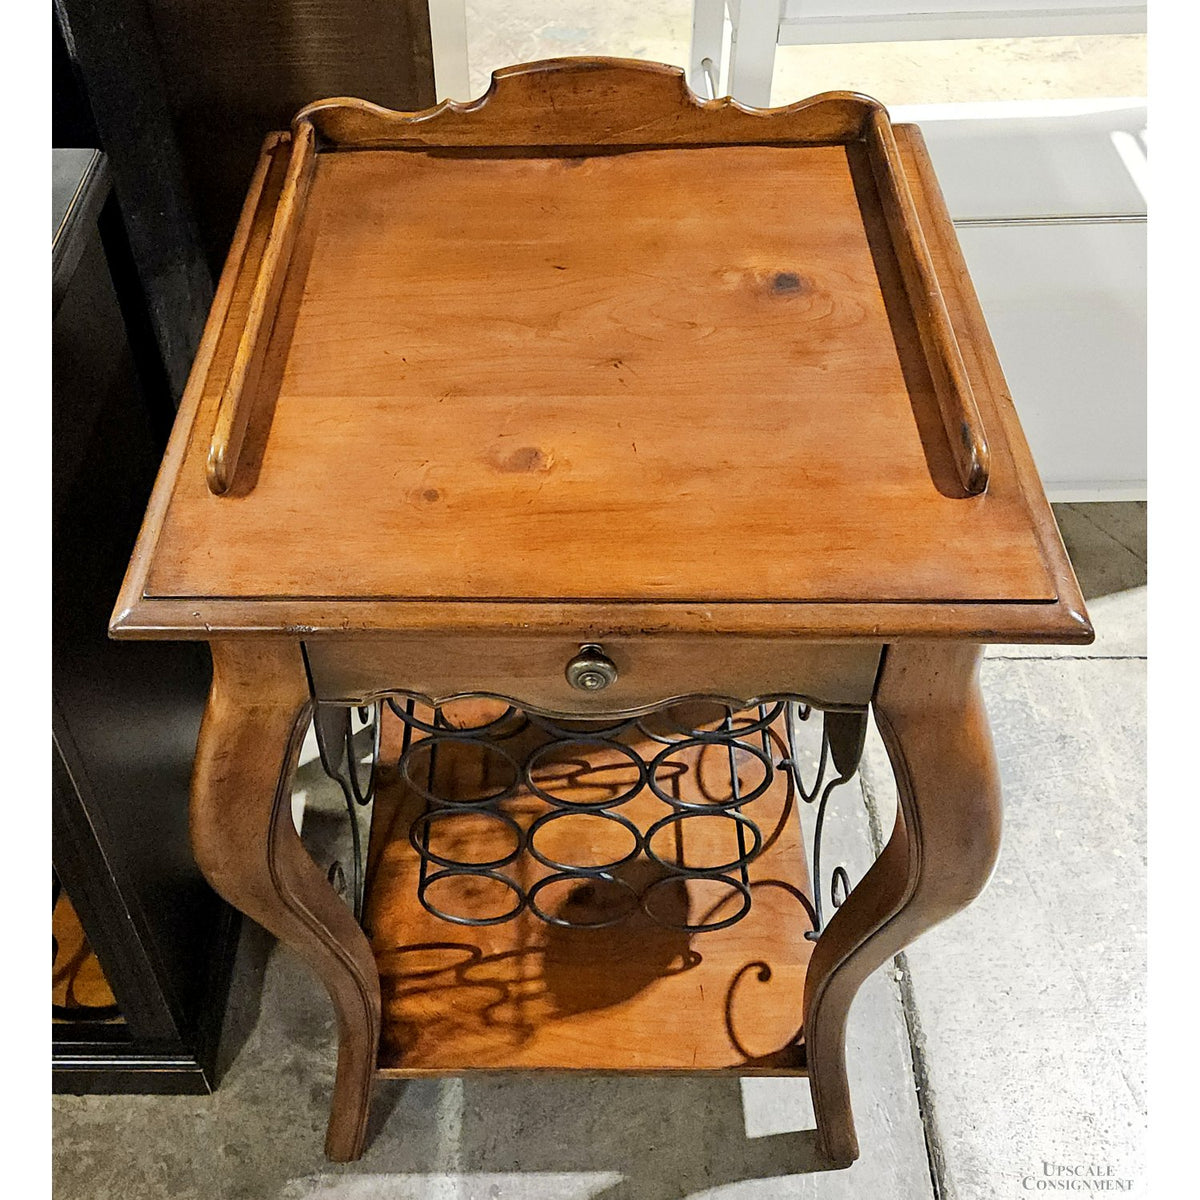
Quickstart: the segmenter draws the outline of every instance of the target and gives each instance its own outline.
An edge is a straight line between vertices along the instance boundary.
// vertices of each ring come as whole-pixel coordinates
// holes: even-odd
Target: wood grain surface
[[[397,688],[436,704],[465,695],[493,695],[547,715],[632,714],[647,711],[671,700],[699,695],[729,699],[736,706],[773,695],[798,694],[822,709],[865,708],[872,697],[882,648],[871,643],[829,644],[721,637],[718,655],[704,638],[607,637],[602,648],[618,669],[618,678],[602,691],[588,692],[571,687],[565,675],[566,664],[581,650],[579,642],[563,636],[509,635],[319,639],[306,644],[306,657],[316,697],[328,701],[359,705]]]
[[[527,912],[507,923],[478,928],[456,926],[431,915],[415,900],[419,861],[407,833],[426,802],[392,772],[382,778],[372,836],[365,920],[380,971],[383,1019],[380,1073],[399,1076],[480,1069],[651,1070],[728,1070],[790,1074],[804,1072],[799,1009],[811,944],[803,935],[812,926],[803,900],[809,889],[793,792],[783,774],[745,810],[762,827],[767,847],[750,867],[752,906],[746,918],[722,931],[689,934],[665,929],[641,913],[607,929],[571,930],[548,925]],[[551,760],[534,775],[539,785],[566,799],[590,803],[624,790],[632,770],[609,752],[573,748],[564,762]],[[628,837],[600,819],[573,817],[539,839],[541,852],[559,861],[596,865],[626,853]],[[466,745],[442,744],[434,768],[438,793],[468,798],[505,783],[502,761]],[[578,922],[602,920],[622,911],[627,893],[616,885],[578,881],[545,889],[539,899],[550,914]],[[738,910],[727,887],[667,881],[650,902],[655,911],[675,921],[718,921]],[[725,820],[701,817],[676,838],[661,834],[652,844],[661,857],[709,866],[737,854],[736,841]],[[439,831],[436,852],[475,861],[502,856],[511,846],[511,835],[496,820],[458,814]],[[700,755],[681,751],[663,784],[692,799],[702,785],[715,800],[730,795],[725,748],[710,746]],[[429,899],[456,915],[494,916],[511,903],[512,893],[498,884],[462,879],[430,885]],[[671,810],[646,790],[616,810],[644,829]],[[550,807],[523,789],[502,806],[523,827]],[[665,876],[661,867],[641,858],[615,873],[636,889]],[[551,871],[529,855],[503,869],[526,888]],[[738,762],[747,789],[759,781],[753,764]],[[416,768],[418,782],[427,787],[428,770]],[[647,757],[662,747],[644,738]],[[782,734],[775,730],[774,748],[782,754]]]
[[[730,98],[703,100],[690,91],[681,68],[642,60],[572,57],[516,65],[495,71],[485,96],[465,104],[450,100],[418,113],[395,112],[346,95],[317,101],[298,112],[296,122],[311,121],[325,144],[341,149],[447,147],[619,147],[657,145],[702,145],[716,142],[809,144],[844,143],[860,138],[872,113],[882,108],[878,101],[850,91],[828,92],[776,110],[749,109]]]
[[[338,1028],[338,1059],[325,1146],[327,1155],[336,1162],[358,1158],[364,1147],[379,1032],[379,986],[370,949],[354,917],[301,844],[291,811],[291,785],[312,707],[299,646],[280,640],[271,642],[213,643],[213,680],[196,751],[189,812],[191,841],[197,864],[216,892],[272,933],[307,963],[328,991]]]
[[[825,927],[811,960],[805,984],[804,1015],[812,1095],[821,1147],[834,1163],[848,1166],[858,1155],[846,1062],[846,1023],[854,997],[865,979],[923,933],[968,905],[984,887],[999,855],[1001,828],[1000,780],[979,682],[982,647],[966,644],[908,644],[887,649],[873,710],[895,774],[899,803],[892,834],[880,855]]]
[[[845,149],[744,147],[570,158],[451,158],[380,151],[319,156],[296,253],[298,299],[271,425],[245,496],[209,498],[204,468],[186,459],[149,583],[153,595],[407,596],[451,599],[886,600],[1052,600],[1054,592],[1011,479],[997,478],[985,496],[961,497],[913,327],[894,337]],[[354,519],[364,492],[371,519]]]
[[[893,246],[925,356],[959,482],[972,496],[986,490],[989,474],[990,451],[971,387],[903,168],[892,126],[885,112],[873,112],[867,124],[866,145]]]
[[[315,145],[312,127],[305,125],[292,137],[287,172],[251,296],[246,321],[241,331],[235,356],[218,404],[206,467],[209,489],[218,495],[227,491],[233,480],[250,415],[250,398],[257,392],[279,301],[306,196],[315,165]],[[262,189],[269,160],[262,159],[251,182],[251,193]]]
[[[265,389],[246,434],[244,480],[220,498],[205,487],[206,435],[244,323],[246,274],[257,270],[271,185],[249,213],[245,241],[215,314],[113,626],[118,635],[153,636],[262,631],[321,635],[346,631],[551,629],[588,639],[618,630],[821,638],[955,636],[987,640],[1090,640],[1091,632],[936,189],[923,182],[922,149],[902,126],[896,145],[939,281],[990,450],[987,493],[964,494],[869,162],[862,147],[745,144],[580,153],[462,149],[321,153],[263,373]]]

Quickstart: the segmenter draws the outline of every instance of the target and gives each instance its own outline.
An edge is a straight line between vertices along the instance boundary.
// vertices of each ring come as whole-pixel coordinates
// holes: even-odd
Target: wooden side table
[[[838,92],[769,112],[694,97],[675,68],[615,60],[556,60],[499,71],[482,100],[404,115],[345,98],[314,103],[265,146],[113,623],[113,636],[207,640],[215,675],[195,762],[191,815],[195,855],[212,886],[310,962],[338,1013],[339,1055],[326,1152],[341,1161],[361,1154],[373,1078],[484,1069],[711,1070],[808,1074],[823,1150],[839,1165],[857,1157],[843,1049],[847,1011],[862,980],[920,933],[970,902],[990,875],[1001,835],[997,774],[976,676],[985,642],[1090,642],[1093,631],[1010,401],[920,137],[866,97]],[[825,914],[818,916],[795,813],[853,772],[872,711],[895,769],[902,804],[890,842],[861,882],[835,877]],[[289,815],[290,780],[314,705],[327,766],[375,806],[362,910],[368,934],[300,846]],[[376,778],[358,780],[349,709],[375,713]],[[822,711],[821,784],[800,770],[796,727]]]

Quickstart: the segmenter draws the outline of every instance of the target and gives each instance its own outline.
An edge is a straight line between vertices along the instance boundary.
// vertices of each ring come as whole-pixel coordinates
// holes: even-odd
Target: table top
[[[1091,629],[1000,372],[917,129],[889,126],[878,104],[843,92],[763,113],[694,98],[675,69],[607,60],[566,60],[501,71],[483,101],[402,115],[348,100],[313,105],[265,148],[113,625],[117,635],[545,628],[729,631],[816,637],[960,636],[986,640],[1089,641]]]

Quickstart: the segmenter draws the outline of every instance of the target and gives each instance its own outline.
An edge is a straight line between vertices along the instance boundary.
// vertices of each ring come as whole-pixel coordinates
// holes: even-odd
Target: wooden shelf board
[[[88,1009],[105,1009],[116,1005],[116,1000],[98,959],[89,943],[79,918],[68,896],[62,891],[53,910],[53,934],[57,944],[52,980],[52,1001],[54,1005],[80,1010],[80,1018],[86,1018]],[[124,1024],[124,1017],[118,1016],[105,1022],[109,1024]],[[55,1023],[70,1024],[76,1023],[55,1017]]]
[[[804,1063],[804,1049],[801,1043],[788,1058],[779,1057],[779,1065],[737,1064],[722,1067],[700,1066],[692,1068],[668,1065],[616,1066],[599,1067],[584,1065],[537,1066],[518,1063],[512,1065],[479,1067],[470,1066],[414,1067],[380,1065],[375,1073],[378,1078],[399,1079],[417,1079],[458,1077],[468,1073],[475,1075],[501,1075],[530,1072],[545,1075],[581,1074],[607,1076],[654,1075],[700,1076],[717,1073],[741,1077],[808,1077],[808,1070]]]
[[[762,830],[767,849],[749,866],[753,904],[747,917],[727,929],[690,935],[664,928],[640,913],[606,930],[569,930],[549,925],[527,912],[504,924],[473,928],[449,923],[428,913],[416,899],[419,858],[408,839],[409,826],[424,809],[424,801],[392,771],[380,775],[369,858],[365,922],[379,966],[384,1004],[379,1074],[400,1077],[459,1073],[468,1070],[578,1070],[594,1072],[728,1071],[740,1074],[804,1074],[801,1003],[811,944],[803,935],[811,926],[802,897],[810,895],[796,806],[784,773],[746,810]],[[686,844],[655,838],[655,849],[695,865],[724,861],[736,853],[736,838],[723,822],[704,820],[688,829]],[[659,888],[656,908],[696,923],[719,902],[710,885],[677,882]],[[545,854],[578,862],[601,861],[606,827],[584,821],[556,843],[538,842]],[[496,783],[475,759],[443,753],[438,762],[440,791],[457,784],[465,797]],[[595,798],[595,786],[624,786],[620,768],[589,758],[590,769],[559,774],[555,794]],[[546,909],[581,919],[613,898],[577,882],[542,894]],[[642,830],[671,810],[646,790],[618,809]],[[457,892],[441,891],[437,902],[482,914],[498,911],[486,886],[471,895],[455,880]],[[463,822],[473,858],[492,858],[504,853],[504,833],[489,842],[481,820]],[[523,827],[547,808],[536,796],[521,791],[504,807]],[[527,855],[503,870],[527,888],[550,871]],[[642,858],[617,873],[637,888],[663,870]],[[682,765],[700,779],[711,777],[724,748]],[[398,739],[393,717],[384,732],[385,750]],[[739,901],[725,903],[709,921],[731,915]],[[756,783],[754,764],[746,765],[746,786]],[[781,757],[784,745],[776,733],[773,750]],[[640,746],[648,758],[655,744]],[[463,841],[452,852],[464,857]]]

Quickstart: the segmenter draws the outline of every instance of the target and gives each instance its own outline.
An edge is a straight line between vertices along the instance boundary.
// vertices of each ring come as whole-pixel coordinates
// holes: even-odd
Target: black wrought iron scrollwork
[[[341,786],[350,815],[373,797],[378,768],[383,704],[399,720],[404,732],[395,770],[425,808],[409,824],[409,840],[420,861],[416,898],[432,914],[455,925],[482,926],[504,923],[527,911],[552,926],[598,929],[614,925],[640,911],[660,925],[690,934],[725,929],[747,916],[753,899],[749,867],[765,846],[763,831],[747,812],[784,770],[795,793],[818,809],[812,862],[814,929],[805,936],[817,937],[825,922],[820,888],[821,844],[830,793],[853,776],[861,749],[864,713],[825,713],[816,776],[807,784],[798,759],[796,726],[812,717],[812,707],[791,699],[771,700],[741,711],[713,701],[714,718],[698,726],[678,723],[675,714],[695,707],[676,705],[634,718],[562,720],[508,706],[473,727],[449,720],[444,710],[392,695],[359,714],[364,727],[355,732],[350,708],[317,704],[316,726],[322,767]],[[581,815],[609,823],[621,844],[608,862],[583,864],[547,849],[555,823]],[[667,849],[692,822],[723,822],[733,836],[726,860],[693,867]],[[669,911],[667,889],[697,879],[728,887],[728,896],[695,922]],[[718,796],[712,788],[692,795],[680,787],[682,756],[708,754],[721,750],[729,774]],[[454,911],[437,898],[447,880],[490,886],[506,897],[491,915]],[[448,791],[439,785],[439,756],[468,753],[480,764],[480,787],[464,792],[461,779]],[[621,782],[583,793],[561,784],[553,772],[598,761]],[[484,824],[485,836],[474,859],[442,834],[462,829],[467,815]],[[661,816],[636,823],[622,809],[647,791],[664,806]],[[545,903],[564,884],[574,897],[604,897],[581,914]],[[361,918],[362,856],[357,820],[352,819],[354,912]],[[508,869],[525,856],[549,872],[525,884]],[[831,891],[835,907],[851,886],[844,867],[833,871]],[[368,767],[366,753],[355,745],[365,737],[372,741]],[[519,799],[522,820],[509,809]],[[743,778],[753,763],[753,779]]]
[[[814,928],[805,934],[811,941],[819,938],[827,923],[822,895],[822,847],[829,799],[835,789],[851,780],[857,770],[865,741],[867,715],[863,712],[826,712],[822,714],[822,731],[815,775],[810,786],[805,786],[799,762],[797,743],[797,723],[810,720],[814,711],[811,706],[797,702],[789,704],[785,720],[788,755],[778,766],[788,770],[797,792],[804,801],[817,806],[811,865],[814,917]],[[830,875],[830,899],[834,908],[840,907],[851,890],[849,875],[845,867],[839,864]],[[835,774],[827,779],[831,766]]]
[[[366,785],[360,780],[361,754],[355,747],[356,732],[353,727],[352,708],[320,703],[314,706],[314,727],[321,765],[326,774],[341,786],[347,809],[352,837],[352,902],[356,918],[361,920],[363,896],[363,859],[360,831],[355,808],[369,805],[374,797],[377,769],[379,765],[381,726],[379,701],[372,705],[357,707],[359,718],[370,731],[372,742]],[[330,881],[334,884],[341,864],[334,864],[330,869]]]

